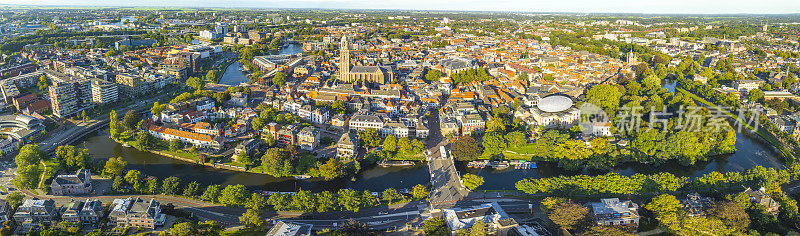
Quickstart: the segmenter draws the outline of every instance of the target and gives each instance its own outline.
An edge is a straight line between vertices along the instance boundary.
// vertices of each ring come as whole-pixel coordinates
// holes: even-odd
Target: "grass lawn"
[[[247,227],[232,231],[225,231],[221,233],[221,235],[226,236],[241,236],[260,235],[266,235],[267,232],[269,227],[264,227],[252,228]]]
[[[194,160],[199,161],[199,157],[197,154],[189,152],[182,150],[175,151],[165,150],[156,150],[165,153],[183,158],[190,159]]]
[[[39,186],[40,188],[44,186],[46,182],[53,178],[56,175],[60,168],[59,169],[59,164],[55,158],[50,158],[52,159],[42,160],[42,161],[39,165],[39,167],[42,172],[42,176],[40,180]]]
[[[510,152],[509,151],[505,151],[502,153],[505,160],[522,160],[531,161],[533,157],[533,155],[522,154]]]
[[[412,155],[409,153],[402,152],[398,152],[398,153],[390,158],[390,160],[413,160],[417,161],[424,160],[426,159],[423,153],[418,153],[414,155]]]

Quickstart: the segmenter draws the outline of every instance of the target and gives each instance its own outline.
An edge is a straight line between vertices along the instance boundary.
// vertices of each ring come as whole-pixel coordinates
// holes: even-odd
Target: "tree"
[[[159,116],[160,115],[162,111],[166,110],[168,108],[167,105],[169,104],[161,104],[158,102],[154,102],[154,103],[151,109],[151,114],[157,116]]]
[[[658,76],[654,74],[651,74],[642,79],[642,84],[649,90],[656,90],[660,88],[661,88],[661,80]]]
[[[442,218],[438,217],[435,217],[428,220],[423,223],[423,230],[425,233],[425,235],[432,236],[447,236],[451,235],[449,227],[447,226]]]
[[[184,144],[181,140],[177,139],[171,139],[169,143],[169,150],[172,151],[176,151],[180,150],[184,148]]]
[[[280,211],[284,210],[289,209],[289,205],[291,201],[291,196],[287,194],[276,193],[271,195],[270,196],[267,200],[268,204],[273,206],[274,211]]]
[[[164,180],[162,184],[162,193],[166,195],[176,195],[180,193],[180,181],[177,177],[173,176],[172,176],[165,179]]]
[[[381,140],[381,139],[376,129],[370,128],[360,132],[359,137],[359,138],[364,146],[368,148],[372,148],[376,147],[380,144]]]
[[[530,77],[528,73],[524,71],[522,71],[518,74],[518,78],[522,80],[526,81],[530,79]]]
[[[121,127],[117,113],[113,110],[110,113],[110,119],[109,123],[110,131],[110,137],[114,140],[119,140],[120,136],[122,132],[122,127]]]
[[[25,196],[20,192],[12,192],[6,197],[6,201],[8,202],[11,209],[17,209],[23,202]]]
[[[470,229],[470,236],[486,236],[487,234],[487,226],[485,222],[481,220],[478,220]]]
[[[484,179],[482,176],[478,176],[473,174],[466,173],[462,178],[462,181],[465,187],[471,190],[474,190],[479,187],[484,183]]]
[[[203,193],[201,197],[202,200],[212,202],[218,202],[218,198],[221,193],[221,186],[219,185],[209,185]]]
[[[549,211],[548,216],[554,223],[567,230],[573,230],[589,222],[590,219],[589,214],[589,209],[585,208],[578,204],[574,203],[570,201],[566,201],[559,204]]]
[[[237,153],[236,156],[235,160],[245,165],[245,166],[249,166],[253,165],[253,161],[250,157],[249,153],[246,151],[241,151]]]
[[[256,228],[260,228],[265,222],[261,216],[260,216],[259,212],[253,209],[247,209],[247,210],[243,215],[239,217],[239,221],[243,224],[248,227]]]
[[[194,197],[198,192],[200,187],[198,182],[194,181],[192,181],[192,182],[185,186],[185,188],[183,192],[183,196],[192,197]]]
[[[79,151],[75,146],[69,145],[66,145],[57,147],[55,156],[59,163],[61,167],[71,171],[76,170],[82,168],[88,168],[91,162],[91,159],[88,152],[88,149],[84,149]]]
[[[509,148],[512,148],[524,146],[526,143],[527,145],[527,140],[524,133],[517,131],[513,132],[511,132],[505,135],[504,137],[507,143]]]
[[[264,172],[275,177],[279,177],[288,176],[292,174],[293,170],[290,160],[288,160],[288,154],[283,150],[279,148],[270,148],[262,155],[261,162]]]
[[[494,114],[496,115],[492,117],[486,122],[486,132],[496,132],[503,133],[506,131],[507,127],[509,124],[505,118],[498,114]]]
[[[174,224],[170,230],[170,234],[174,236],[193,236],[198,234],[196,227],[193,223],[189,222],[184,222],[182,223]]]
[[[416,184],[412,189],[411,193],[414,200],[419,200],[423,199],[427,197],[429,193],[427,188],[424,186],[420,184]]]
[[[280,72],[279,72],[275,74],[272,79],[273,84],[278,86],[281,87],[286,81],[286,76],[284,73]]]
[[[35,165],[30,165],[28,166],[21,166],[17,167],[16,175],[14,179],[14,184],[19,187],[25,189],[33,189],[39,187],[39,182],[42,170]]]
[[[90,119],[91,118],[87,115],[86,110],[84,110],[82,111],[80,116],[82,121],[84,122],[88,122]]]
[[[621,228],[610,226],[593,226],[592,228],[581,234],[579,235],[584,236],[632,236],[635,235],[631,233],[623,230]]]
[[[307,191],[300,190],[292,196],[292,200],[290,204],[292,208],[303,211],[312,211],[316,209],[316,201],[315,196],[311,193]]]
[[[122,177],[120,176],[116,176],[113,178],[112,189],[116,192],[125,192],[125,183]]]
[[[383,150],[391,152],[395,152],[397,149],[398,144],[397,142],[397,138],[393,135],[388,135],[383,142]]]
[[[587,93],[586,96],[586,101],[601,108],[609,114],[614,114],[619,104],[622,93],[615,85],[605,84],[599,84],[591,87]]]
[[[392,188],[388,188],[384,190],[382,194],[381,193],[382,200],[387,202],[387,205],[391,205],[395,200],[401,200],[403,197],[398,193],[396,189]]]
[[[485,155],[499,155],[502,151],[507,149],[506,141],[501,132],[489,132],[484,135],[483,140],[484,151]]]
[[[342,162],[338,159],[334,158],[329,160],[324,164],[323,164],[318,167],[318,171],[316,175],[323,177],[326,181],[335,179],[341,177],[345,175],[344,166]]]
[[[748,100],[750,101],[759,103],[764,102],[764,94],[762,90],[758,88],[755,88],[748,92]]]
[[[38,145],[34,144],[26,144],[21,148],[19,152],[15,158],[15,162],[19,168],[20,167],[35,165],[38,165],[40,160],[42,159],[42,153]]]
[[[151,149],[155,146],[152,135],[148,132],[141,132],[136,134],[136,140],[137,148],[141,150],[146,150]]]
[[[217,81],[217,76],[218,78],[217,71],[215,70],[209,70],[206,75],[206,81],[210,83],[216,83]]]
[[[249,200],[245,203],[245,207],[249,209],[252,209],[257,211],[260,212],[266,209],[268,202],[266,198],[260,194],[258,193],[252,193],[252,194]]]
[[[39,80],[37,84],[39,91],[46,91],[48,88],[48,83],[47,76],[44,74],[42,74],[39,78]]]
[[[196,77],[191,77],[186,81],[186,85],[197,90],[203,90],[205,85],[205,82],[202,80]]]
[[[151,179],[147,181],[147,188],[149,193],[154,195],[157,194],[161,193],[160,185],[158,181],[155,179]]]
[[[317,194],[316,195],[316,211],[319,212],[325,212],[335,210],[337,205],[336,197],[331,192],[327,191],[324,191]]]
[[[140,119],[139,115],[135,112],[133,110],[129,110],[124,116],[122,123],[124,126],[128,131],[132,131],[136,129],[136,125],[137,125]]]
[[[333,110],[335,112],[339,114],[346,114],[348,109],[348,105],[343,101],[341,100],[337,100],[332,103],[331,107]]]
[[[239,184],[235,185],[229,185],[224,188],[221,193],[219,197],[219,202],[226,206],[237,206],[242,205],[246,202],[249,195],[249,191],[245,187],[244,185]]]
[[[412,148],[412,144],[410,139],[406,137],[402,137],[397,141],[397,145],[396,145],[399,150],[400,151],[405,152],[409,152]]]
[[[132,185],[142,180],[141,173],[140,171],[136,170],[129,170],[126,174],[124,178],[127,183],[131,185]]]
[[[341,207],[345,210],[349,211],[358,212],[360,208],[361,204],[361,199],[358,193],[351,189],[340,189],[337,194],[338,196],[338,202]]]
[[[378,204],[378,200],[370,191],[366,190],[364,190],[361,195],[360,198],[362,208],[363,207],[373,207],[377,205]]]
[[[118,157],[114,158],[112,157],[107,160],[104,167],[103,172],[103,176],[108,177],[120,176],[124,173],[124,169],[127,164],[128,163],[121,158],[123,157]]]
[[[426,72],[425,77],[425,79],[429,81],[438,81],[441,77],[445,76],[443,75],[445,74],[440,71],[434,69],[430,69]]]
[[[714,216],[722,220],[725,225],[732,228],[739,230],[745,230],[749,227],[750,223],[750,219],[746,212],[744,208],[737,203],[732,201],[724,201],[715,203],[709,211],[709,214]]]
[[[452,145],[451,151],[457,161],[472,161],[477,160],[483,151],[482,148],[475,139],[470,136],[462,136],[457,139]]]
[[[682,223],[680,222],[678,213],[681,205],[679,201],[673,195],[665,194],[661,194],[661,195],[654,197],[651,202],[645,205],[645,209],[651,211],[656,217],[660,224],[672,230],[676,231],[681,228]]]

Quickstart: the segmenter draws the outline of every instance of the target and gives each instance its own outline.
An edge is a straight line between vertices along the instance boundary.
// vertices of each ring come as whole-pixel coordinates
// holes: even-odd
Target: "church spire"
[[[348,81],[348,78],[350,70],[350,44],[348,39],[346,35],[344,35],[341,40],[340,45],[340,63],[339,67],[340,71],[340,77],[339,79],[343,81]]]

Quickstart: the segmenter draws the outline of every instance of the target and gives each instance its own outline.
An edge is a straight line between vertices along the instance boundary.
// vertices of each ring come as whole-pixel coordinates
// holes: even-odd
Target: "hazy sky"
[[[800,13],[800,0],[216,0],[65,0],[0,0],[0,4],[41,5],[98,6],[140,6],[181,7],[272,8],[329,8],[352,9],[400,9],[433,10],[511,11],[546,12],[622,13],[688,13],[695,14],[742,13],[769,14]]]

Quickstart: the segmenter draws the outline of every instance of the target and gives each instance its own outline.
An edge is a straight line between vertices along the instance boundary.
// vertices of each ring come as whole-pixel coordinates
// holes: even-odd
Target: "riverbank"
[[[222,163],[210,162],[204,162],[199,158],[199,154],[194,154],[186,152],[182,150],[180,151],[187,155],[182,156],[176,151],[157,150],[145,149],[136,149],[138,150],[147,152],[161,156],[170,158],[190,163],[211,167],[216,169],[220,169],[250,173],[258,174],[262,174],[266,175],[265,173],[250,171],[245,168],[246,167],[235,165]],[[132,146],[128,148],[135,148],[136,144],[135,141],[121,142],[117,140],[113,140],[114,142],[125,145],[126,144]],[[198,156],[191,156],[196,155]],[[197,158],[190,158],[195,157]]]

